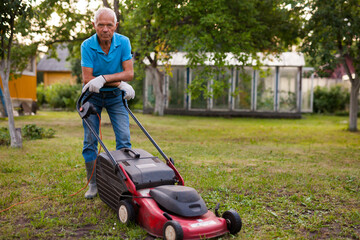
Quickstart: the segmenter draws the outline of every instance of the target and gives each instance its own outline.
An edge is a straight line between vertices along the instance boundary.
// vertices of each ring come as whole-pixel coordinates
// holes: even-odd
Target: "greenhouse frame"
[[[172,74],[165,74],[164,84],[166,100],[165,101],[165,114],[193,115],[202,116],[233,116],[256,117],[285,118],[300,118],[302,112],[312,112],[313,76],[311,68],[304,68],[305,62],[304,57],[301,53],[293,52],[286,52],[277,56],[269,57],[262,61],[261,67],[243,67],[234,60],[229,60],[229,67],[224,71],[213,78],[213,80],[205,82],[203,87],[207,88],[209,92],[213,92],[211,87],[214,82],[223,83],[223,89],[220,93],[214,94],[210,97],[205,97],[201,92],[197,98],[192,97],[187,88],[196,77],[199,69],[191,69],[187,67],[187,60],[184,53],[177,53],[173,54],[170,62]],[[155,100],[152,83],[152,76],[150,70],[147,70],[144,85],[144,96],[143,107],[144,113],[152,113],[154,108]],[[211,62],[207,65],[211,66]]]

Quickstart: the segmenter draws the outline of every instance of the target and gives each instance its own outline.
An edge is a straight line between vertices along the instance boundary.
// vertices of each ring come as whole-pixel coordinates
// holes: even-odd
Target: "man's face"
[[[93,23],[93,25],[95,29],[100,41],[107,41],[111,40],[114,33],[117,27],[118,23],[115,24],[113,15],[105,12],[101,14],[100,14],[98,18],[96,23]]]

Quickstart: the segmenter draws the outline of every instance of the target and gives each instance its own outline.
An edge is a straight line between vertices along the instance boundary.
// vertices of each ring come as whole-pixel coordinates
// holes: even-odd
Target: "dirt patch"
[[[77,229],[73,232],[72,237],[74,239],[82,238],[86,236],[90,235],[90,231],[94,229],[94,225],[90,225],[90,224]]]
[[[30,223],[30,220],[28,219],[23,216],[19,218],[15,221],[15,225],[25,226]]]
[[[314,231],[309,233],[309,237],[313,239],[330,239],[336,237],[334,238],[341,236],[341,234],[342,230],[340,225],[338,224],[334,224],[332,225],[327,227],[323,227],[318,230],[319,231]],[[350,236],[346,236],[350,238],[352,237]]]
[[[152,240],[156,239],[156,238],[149,235],[147,236],[146,236],[144,240]]]

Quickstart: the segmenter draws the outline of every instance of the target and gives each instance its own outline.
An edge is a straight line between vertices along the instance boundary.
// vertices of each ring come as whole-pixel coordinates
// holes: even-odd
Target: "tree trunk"
[[[159,70],[158,68],[154,68],[153,66],[149,66],[150,69],[153,73],[154,78],[152,78],[152,83],[154,91],[155,97],[155,103],[154,114],[156,115],[163,116],[164,114],[165,104],[165,100],[164,81],[164,73]]]
[[[358,109],[359,93],[360,83],[360,79],[358,78],[354,78],[351,84],[350,100],[349,119],[349,131],[357,131],[357,127]]]
[[[8,82],[9,82],[10,70],[10,64],[8,61],[6,69],[4,64],[1,68],[0,73],[3,85],[3,92],[5,101],[5,105],[8,116],[8,120],[9,130],[11,141],[11,147],[22,148],[21,134],[18,130],[18,134],[15,127],[15,123],[14,119],[13,110],[10,94]]]

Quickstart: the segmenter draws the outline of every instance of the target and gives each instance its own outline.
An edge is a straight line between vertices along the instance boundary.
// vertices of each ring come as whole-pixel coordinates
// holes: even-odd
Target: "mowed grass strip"
[[[276,238],[291,239],[360,239],[360,133],[347,132],[347,117],[308,115],[299,120],[280,119],[221,118],[201,117],[171,116],[158,117],[150,115],[135,114],[168,156],[173,158],[187,185],[196,188],[210,208],[214,208],[217,203],[221,204],[220,212],[233,208],[240,213],[243,221],[243,230],[236,236],[225,235],[222,239],[272,239]],[[81,155],[83,135],[82,124],[78,114],[74,112],[49,112],[41,111],[36,115],[16,118],[16,128],[32,123],[45,128],[53,128],[56,132],[55,138],[29,141],[23,141],[23,149],[12,149],[4,146],[0,147],[0,209],[5,209],[13,204],[33,198],[44,196],[48,197],[19,205],[6,212],[0,214],[0,239],[11,239],[15,238],[28,239],[144,239],[148,234],[136,225],[128,227],[118,224],[115,213],[97,198],[89,201],[83,198],[84,191],[73,197],[67,197],[87,184],[84,163]],[[144,149],[155,155],[161,157],[133,121],[131,121],[131,132],[133,147]],[[115,148],[114,137],[109,119],[104,112],[102,123],[103,140],[111,151]],[[7,121],[1,118],[0,127],[7,126]]]

